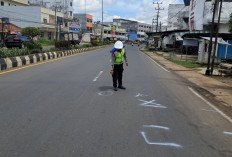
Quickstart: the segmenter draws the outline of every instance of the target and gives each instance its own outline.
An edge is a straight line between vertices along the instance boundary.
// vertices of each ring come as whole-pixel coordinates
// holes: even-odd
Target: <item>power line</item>
[[[161,3],[157,2],[155,3],[154,1],[153,4],[159,5],[157,6],[159,7],[154,9],[157,10],[157,16],[156,21],[157,23],[156,28],[156,32],[158,32],[159,18],[160,16],[159,15],[161,10],[164,10],[164,8],[161,9],[160,6],[162,3],[161,1]]]
[[[2,9],[1,8],[0,6],[0,12],[1,10],[3,15],[4,14],[9,15],[5,12],[13,13],[17,15],[29,16],[27,15],[29,14],[24,14],[20,12],[16,12]],[[30,17],[38,18],[38,17],[30,15]],[[12,6],[11,5],[11,7],[12,7]]]

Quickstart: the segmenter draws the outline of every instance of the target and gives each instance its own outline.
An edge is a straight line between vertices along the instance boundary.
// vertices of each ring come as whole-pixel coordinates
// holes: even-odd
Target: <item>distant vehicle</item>
[[[80,41],[79,36],[78,38],[78,34],[74,33],[67,33],[65,34],[64,35],[64,40],[69,41],[70,41],[71,45],[75,45],[73,46],[78,45],[79,45]]]
[[[4,42],[5,40],[5,44],[7,48],[17,47],[21,48],[25,47],[24,46],[23,42],[30,41],[31,39],[30,37],[19,34],[10,34],[6,36]]]

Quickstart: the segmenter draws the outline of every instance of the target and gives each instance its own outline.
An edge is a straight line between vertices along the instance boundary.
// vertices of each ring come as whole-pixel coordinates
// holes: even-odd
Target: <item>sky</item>
[[[112,22],[114,17],[115,18],[123,18],[151,24],[152,23],[152,19],[155,18],[157,10],[156,12],[155,8],[159,7],[158,6],[153,4],[153,2],[162,2],[162,3],[159,8],[164,8],[164,10],[162,10],[160,14],[160,18],[163,24],[167,23],[168,12],[168,8],[169,4],[183,4],[183,0],[103,0],[103,21],[106,22]],[[93,15],[93,21],[101,21],[102,17],[102,0],[74,0],[74,13],[85,13],[85,9],[87,13]]]

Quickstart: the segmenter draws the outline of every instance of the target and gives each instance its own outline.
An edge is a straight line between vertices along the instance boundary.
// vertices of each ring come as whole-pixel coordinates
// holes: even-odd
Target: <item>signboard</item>
[[[116,35],[116,31],[112,31],[112,37],[115,37]]]
[[[196,0],[192,0],[190,6],[190,10],[191,8],[190,13],[190,31],[194,31],[195,29],[195,12],[196,4]]]
[[[81,30],[81,25],[77,23],[69,23],[69,31],[74,32],[80,32]]]
[[[42,22],[42,27],[52,28],[56,28],[58,26],[56,24],[46,23],[47,22]]]
[[[193,16],[190,20],[190,31],[194,31],[195,29],[195,23],[194,18]]]
[[[194,11],[196,6],[196,0],[192,0],[191,3],[191,11]]]
[[[212,7],[210,3],[204,3],[206,4],[200,2],[205,2],[205,0],[191,0],[190,6],[189,23],[189,27],[190,31],[199,31],[204,30],[203,26],[206,24],[208,24],[208,21],[206,19],[207,16],[209,16],[211,21],[211,17],[212,15],[209,9],[209,14],[207,10],[208,9]]]
[[[2,18],[1,19],[1,23],[9,23],[9,18],[4,17]]]

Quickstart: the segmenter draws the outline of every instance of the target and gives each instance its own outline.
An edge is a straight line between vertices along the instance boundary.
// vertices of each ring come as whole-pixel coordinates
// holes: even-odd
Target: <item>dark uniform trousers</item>
[[[113,86],[116,87],[117,87],[117,83],[118,81],[118,85],[121,86],[122,86],[122,74],[124,69],[123,68],[123,64],[119,64],[121,65],[114,65],[113,81]]]

